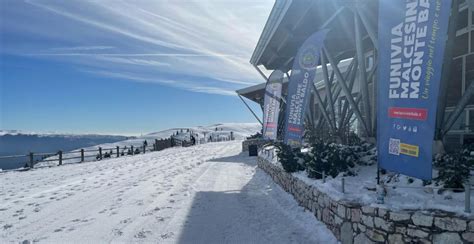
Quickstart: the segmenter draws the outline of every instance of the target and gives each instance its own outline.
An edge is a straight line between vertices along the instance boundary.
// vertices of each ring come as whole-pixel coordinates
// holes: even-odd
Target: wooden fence
[[[122,146],[118,146],[107,148],[98,147],[95,149],[80,149],[67,152],[60,150],[57,152],[52,153],[44,152],[30,152],[26,154],[16,155],[0,156],[0,159],[25,158],[25,168],[33,168],[36,163],[43,162],[58,162],[58,166],[63,165],[64,161],[76,159],[80,162],[101,160],[109,158],[116,158],[124,156],[131,156],[148,152],[158,151],[178,145],[169,137],[168,139],[155,139],[153,144],[148,146],[143,145],[139,146],[134,145]],[[93,158],[92,160],[88,160],[89,158]]]

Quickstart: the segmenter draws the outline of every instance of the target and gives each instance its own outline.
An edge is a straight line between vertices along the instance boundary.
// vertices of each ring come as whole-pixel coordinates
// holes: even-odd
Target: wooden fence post
[[[132,144],[131,149],[131,154],[134,155],[134,148]]]
[[[33,152],[30,152],[29,155],[29,167],[32,168],[33,168],[34,164],[34,157]]]
[[[62,165],[62,153],[61,149],[58,153],[59,161],[59,165]]]
[[[145,154],[146,150],[146,146],[144,144],[143,146],[143,154]]]
[[[116,150],[117,150],[116,155],[117,159],[120,155],[119,152],[119,146],[116,146]]]
[[[102,149],[103,148],[99,147],[99,160],[103,159],[102,158]]]
[[[81,149],[81,162],[84,162],[84,149]]]

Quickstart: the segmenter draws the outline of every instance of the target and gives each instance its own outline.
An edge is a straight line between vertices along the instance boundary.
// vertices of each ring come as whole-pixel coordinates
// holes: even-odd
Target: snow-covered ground
[[[376,178],[377,170],[376,164],[367,166],[357,165],[354,169],[356,175],[343,177],[343,174],[339,174],[336,178],[328,177],[325,181],[309,178],[306,171],[301,171],[292,174],[310,185],[315,186],[335,199],[342,199],[355,201],[365,205],[370,205],[382,208],[401,210],[408,209],[429,211],[437,209],[468,216],[474,215],[464,212],[465,202],[465,193],[448,190],[438,193],[439,186],[433,184],[424,186],[421,180],[402,175],[391,173],[385,175],[381,175],[381,182],[390,182],[385,184],[387,193],[384,200],[384,204],[376,204],[377,193],[374,190],[377,184]],[[274,147],[267,147],[266,150],[262,150],[259,155],[265,158],[269,161],[281,167]],[[345,181],[345,193],[342,193],[342,177]],[[470,201],[474,204],[474,195],[471,193]],[[409,178],[414,181],[410,184]]]
[[[185,133],[189,129],[196,136],[198,141],[202,138],[212,136],[213,138],[228,137],[232,131],[235,139],[239,140],[254,134],[260,131],[261,127],[260,123],[223,123],[219,124],[215,124],[207,126],[185,127],[173,128],[157,132],[151,133],[132,139],[111,143],[106,143],[85,148],[85,161],[92,161],[96,160],[97,151],[99,147],[106,149],[114,148],[112,156],[116,153],[115,148],[119,145],[121,152],[125,147],[129,148],[133,145],[135,148],[143,146],[143,142],[146,140],[149,146],[151,147],[155,139],[164,139],[168,138],[177,132],[184,132],[179,134],[178,138],[189,141],[189,133]],[[80,162],[80,151],[77,149],[66,155],[62,158],[75,158],[73,159],[69,159],[63,160],[63,164],[77,163]],[[55,160],[57,161],[41,162],[35,165],[35,167],[49,167],[58,165],[58,156],[53,156],[45,159],[50,160]],[[104,150],[103,153],[111,151],[109,150]]]
[[[272,179],[256,167],[256,159],[240,153],[241,147],[240,140],[205,144],[184,148],[173,148],[147,154],[59,167],[34,169],[26,172],[0,172],[0,243],[18,242],[26,240],[48,243],[106,243],[110,242],[127,243],[336,243],[335,239],[328,229],[311,214],[298,206],[291,196],[273,183]]]

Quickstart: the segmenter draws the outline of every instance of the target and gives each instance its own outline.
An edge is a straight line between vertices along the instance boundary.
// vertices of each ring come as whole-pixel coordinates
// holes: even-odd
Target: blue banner
[[[378,40],[379,51],[378,63],[377,128],[377,137],[378,159],[380,167],[407,175],[422,179],[432,179],[432,147],[434,136],[436,115],[441,74],[451,6],[451,0],[410,0],[406,1],[380,0],[379,5]]]
[[[289,145],[295,147],[301,146],[302,138],[304,131],[304,119],[305,113],[310,97],[310,92],[313,85],[310,83],[313,82],[318,64],[320,60],[320,53],[328,30],[322,30],[313,34],[307,39],[305,41],[299,49],[295,58],[288,87],[288,92],[286,104],[285,131],[284,142]]]
[[[278,121],[280,110],[280,105],[282,86],[284,74],[281,70],[274,70],[269,77],[266,85],[264,99],[264,105],[263,128],[263,135],[265,139],[273,140],[277,140]]]

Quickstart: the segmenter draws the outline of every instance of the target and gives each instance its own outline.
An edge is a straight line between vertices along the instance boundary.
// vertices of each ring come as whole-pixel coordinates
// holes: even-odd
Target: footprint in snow
[[[136,234],[135,235],[134,237],[136,238],[143,239],[147,237],[147,234],[151,234],[152,232],[148,230],[142,230]]]
[[[62,232],[65,227],[60,227],[62,228],[55,229],[54,232]]]
[[[169,233],[162,234],[161,237],[162,239],[166,239],[170,238],[174,236],[174,233],[173,232],[169,232]]]
[[[5,224],[3,227],[4,230],[6,230],[12,227],[14,225],[9,224]]]

